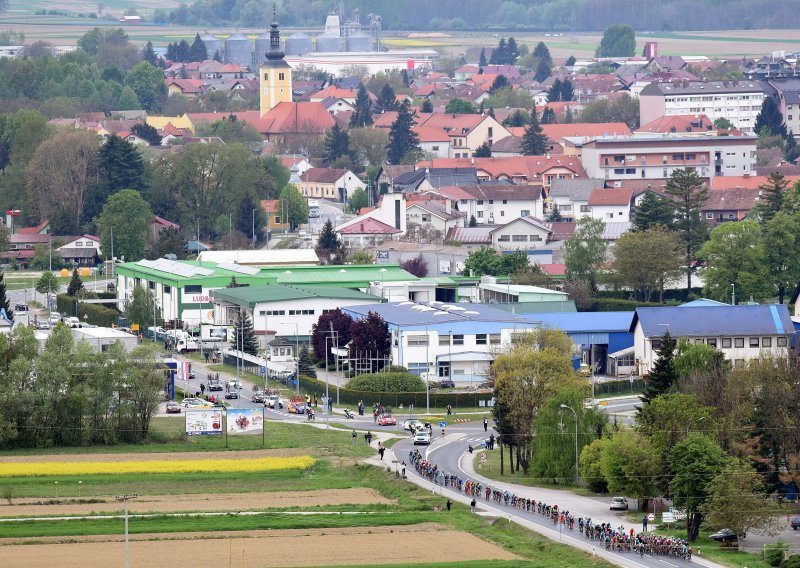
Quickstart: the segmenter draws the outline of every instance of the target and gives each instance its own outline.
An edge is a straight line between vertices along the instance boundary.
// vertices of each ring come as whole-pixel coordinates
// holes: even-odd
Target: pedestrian
[[[471,512],[475,513],[476,511],[476,501],[474,497],[473,498],[470,503],[471,511]]]
[[[201,383],[200,385],[200,389],[201,395],[204,395],[206,388],[204,383]]]
[[[486,417],[484,417],[483,421],[484,431],[487,432],[488,432],[488,418]]]
[[[447,406],[447,415],[452,415],[452,407],[449,403]]]
[[[333,404],[333,399],[334,398],[330,397],[328,399],[328,411],[329,413],[332,412]]]
[[[493,433],[491,433],[489,439],[489,449],[492,450],[494,449],[495,439],[495,437]]]
[[[447,511],[450,511],[453,503],[448,497],[446,504]]]
[[[355,430],[353,428],[352,435],[352,441],[353,445],[356,445],[357,438],[357,434]]]
[[[204,354],[205,363],[208,364],[209,360],[209,352],[207,351],[205,351]]]
[[[403,460],[401,464],[402,468],[402,478],[405,478],[406,476],[406,465],[404,461]]]
[[[646,513],[642,518],[642,531],[646,533],[648,530],[648,521]]]
[[[374,424],[375,423],[377,423],[378,413],[377,408],[373,413]]]
[[[381,442],[379,442],[378,451],[381,460],[385,459],[384,458],[385,447],[383,446]]]

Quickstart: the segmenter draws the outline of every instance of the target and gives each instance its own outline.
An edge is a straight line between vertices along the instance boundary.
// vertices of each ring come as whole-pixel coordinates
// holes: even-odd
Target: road
[[[340,223],[343,216],[341,205],[325,200],[320,199],[319,202],[320,216],[317,218],[310,218],[308,223],[309,233],[314,234],[319,233],[323,225],[330,220],[334,226]]]
[[[46,294],[40,294],[32,287],[6,291],[12,308],[15,304],[26,303],[35,299],[43,305],[46,304]],[[106,292],[106,285],[111,281],[107,279],[93,280],[88,279],[84,281],[84,286],[87,290],[101,292]],[[54,300],[56,294],[66,292],[67,288],[66,283],[59,286],[58,292],[54,291],[51,297]],[[36,281],[36,278],[31,279]]]

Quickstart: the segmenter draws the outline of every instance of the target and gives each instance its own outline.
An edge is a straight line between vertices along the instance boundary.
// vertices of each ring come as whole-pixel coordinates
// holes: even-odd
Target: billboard
[[[200,339],[205,343],[228,343],[233,336],[234,331],[233,326],[206,324],[201,324],[200,333],[201,331]]]
[[[262,432],[264,424],[264,413],[263,408],[251,408],[247,409],[227,409],[227,430],[229,434],[244,434]]]
[[[185,428],[187,436],[200,435],[221,435],[223,432],[222,428],[223,412],[221,408],[203,408],[201,409],[186,409],[185,416]]]

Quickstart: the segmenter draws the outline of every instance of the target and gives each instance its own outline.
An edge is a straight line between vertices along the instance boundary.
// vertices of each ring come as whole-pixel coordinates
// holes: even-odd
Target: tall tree
[[[308,222],[308,204],[306,200],[302,195],[297,187],[292,184],[287,184],[283,189],[279,197],[278,215],[287,218],[292,228]]]
[[[486,158],[490,158],[492,155],[491,147],[488,144],[488,142],[485,142],[478,146],[473,154],[473,157]]]
[[[485,48],[482,48],[480,52],[479,61],[479,68],[482,68],[487,66],[488,64],[485,53]]]
[[[556,78],[548,90],[547,98],[548,102],[557,102],[561,101],[562,82],[560,78]]]
[[[445,113],[450,114],[475,114],[476,110],[473,104],[466,100],[458,98],[454,98],[447,102],[445,109]]]
[[[402,262],[401,262],[399,267],[419,278],[424,278],[428,275],[429,271],[427,263],[424,260],[421,254],[416,257]]]
[[[500,74],[495,78],[490,87],[489,93],[492,94],[501,89],[510,87],[510,84],[508,80],[504,75]]]
[[[325,159],[326,164],[330,165],[340,158],[345,157],[352,159],[352,153],[350,147],[350,139],[347,131],[341,128],[338,124],[334,124],[334,126],[326,133],[324,141]]]
[[[534,49],[532,53],[532,56],[539,59],[544,61],[550,66],[552,66],[552,58],[548,48],[544,42],[539,42]]]
[[[546,153],[547,149],[546,145],[547,141],[547,137],[543,133],[539,120],[535,104],[531,112],[531,118],[530,123],[526,128],[521,141],[521,149],[523,155],[542,155]]]
[[[254,356],[258,355],[259,347],[259,343],[254,330],[253,323],[249,315],[246,311],[240,311],[237,316],[234,322],[234,333],[231,342],[232,349]]]
[[[146,61],[154,67],[158,67],[158,59],[153,49],[152,42],[148,41],[145,46],[142,50],[142,60]]]
[[[380,113],[398,110],[398,105],[395,92],[391,85],[389,83],[385,83],[379,92],[375,105],[377,113]]]
[[[371,111],[371,101],[365,85],[360,83],[355,101],[354,110],[350,120],[349,127],[352,128],[359,128],[369,126],[373,123]]]
[[[10,300],[7,294],[7,287],[4,279],[5,275],[4,271],[0,270],[0,310],[5,310],[6,316],[13,321],[14,317],[13,311],[10,304]]]
[[[503,63],[507,65],[515,65],[516,61],[520,54],[518,45],[514,37],[510,36],[507,41],[505,57]]]
[[[578,223],[574,232],[565,242],[563,247],[567,276],[569,280],[585,280],[594,284],[596,280],[596,269],[605,262],[607,244],[602,237],[605,227],[603,220],[584,217]]]
[[[657,226],[661,226],[668,229],[672,229],[675,219],[675,208],[672,201],[664,198],[652,191],[647,191],[635,209],[633,221],[634,231],[641,231],[647,230]]]
[[[399,164],[404,163],[404,160],[414,160],[419,150],[419,136],[411,129],[414,124],[414,120],[407,101],[405,101],[400,107],[397,118],[390,128],[390,140],[387,147],[388,153],[388,161],[392,164]]]
[[[683,260],[680,242],[676,234],[659,226],[642,231],[630,231],[623,234],[614,245],[614,262],[613,267],[615,282],[636,292],[636,297],[646,302],[650,302],[654,292],[659,292],[659,301],[663,301],[663,292],[666,282],[682,274]]]
[[[708,189],[704,181],[695,170],[687,169],[677,169],[672,174],[666,185],[665,192],[672,200],[675,205],[676,218],[674,226],[680,236],[685,254],[684,258],[687,279],[686,298],[691,292],[691,277],[695,270],[694,260],[695,254],[707,237],[707,227],[701,217],[701,211],[708,195]]]
[[[153,292],[140,285],[136,285],[125,308],[125,315],[131,324],[138,324],[141,330],[147,330],[149,327],[156,326],[161,319],[159,310]]]
[[[304,343],[300,349],[298,359],[298,370],[300,375],[316,378],[316,370],[315,368],[309,352],[308,345]]]
[[[152,146],[157,146],[161,144],[162,138],[154,127],[145,123],[134,124],[131,130],[132,133],[146,141]]]
[[[427,98],[425,98],[422,102],[420,107],[420,111],[423,113],[432,113],[433,111],[433,105],[431,100]]]
[[[316,358],[325,361],[327,352],[329,356],[331,346],[337,346],[342,348],[350,342],[350,331],[353,321],[352,317],[342,312],[340,308],[337,308],[320,315],[316,323],[313,324],[311,330],[311,342]],[[335,334],[331,335],[331,326]]]
[[[83,283],[78,273],[77,267],[73,271],[71,279],[67,289],[67,296],[75,297],[84,287]]]
[[[654,495],[655,489],[654,479],[658,471],[657,456],[646,437],[634,430],[624,429],[618,432],[609,440],[603,444],[600,462],[601,471],[608,484],[608,490],[613,493],[635,496],[646,501],[649,496]]]
[[[595,53],[595,57],[632,57],[635,53],[636,44],[634,28],[627,24],[615,24],[606,28],[600,43]]]
[[[787,131],[784,122],[782,114],[775,99],[771,96],[767,96],[762,103],[761,109],[755,120],[754,131],[759,135],[766,129],[769,135],[777,135],[783,138],[787,137]]]
[[[357,214],[362,208],[367,207],[369,202],[367,192],[362,188],[357,188],[352,194],[348,202],[348,207],[352,213]]]
[[[784,197],[790,182],[780,172],[773,172],[764,182],[758,186],[761,195],[759,201],[753,209],[763,227],[765,225],[780,212],[783,206]]]
[[[542,83],[551,75],[552,71],[552,66],[547,60],[543,59],[539,59],[536,68],[534,76],[535,81]]]
[[[499,65],[503,64],[506,59],[507,55],[507,44],[505,38],[500,38],[497,46],[492,52],[489,62],[490,65]]]
[[[770,274],[770,279],[778,295],[779,303],[784,303],[786,291],[790,290],[800,282],[800,215],[780,212],[767,222],[764,228],[763,237],[766,264]]]
[[[569,79],[565,79],[562,83],[560,94],[560,101],[566,102],[573,101],[574,97],[574,88],[572,83]]]
[[[209,59],[208,55],[207,50],[205,45],[201,39],[198,32],[195,37],[193,42],[190,47],[188,56],[188,60],[192,62],[199,62],[204,61]]]
[[[101,242],[101,247],[106,258],[110,259],[112,252],[115,257],[120,258],[124,257],[126,261],[134,262],[145,258],[147,251],[146,240],[153,218],[149,205],[138,191],[132,190],[122,190],[110,197],[103,208],[102,212],[97,221]]]
[[[549,107],[546,107],[542,114],[541,123],[544,124],[553,124],[557,123],[557,118],[555,113],[553,109]]]
[[[703,278],[705,282],[704,293],[715,300],[724,301],[729,299],[734,288],[740,298],[752,297],[759,299],[771,296],[774,290],[770,282],[769,273],[760,227],[756,221],[748,219],[738,222],[721,224],[714,228],[709,239],[698,252],[698,257],[705,261],[706,266],[703,272]]]
[[[581,112],[580,117],[580,122],[594,123],[613,122],[624,122],[632,129],[638,128],[640,124],[640,110],[638,100],[625,93],[614,99],[600,99],[592,102],[586,105]]]
[[[364,356],[364,354],[369,353],[370,363],[373,372],[380,370],[383,366],[382,361],[391,355],[391,337],[386,321],[378,314],[374,312],[369,312],[366,317],[353,321],[350,327],[350,339],[349,348],[351,360]]]
[[[677,374],[673,362],[676,343],[667,329],[660,340],[658,348],[658,355],[653,368],[648,375],[645,391],[642,397],[642,401],[647,405],[658,396],[663,394],[669,391],[677,378]]]
[[[336,232],[330,219],[329,218],[323,226],[319,234],[318,241],[315,250],[322,265],[335,265],[344,264],[347,254],[346,249],[339,236]]]
[[[141,61],[132,68],[125,77],[125,85],[129,86],[133,89],[142,105],[145,110],[158,112],[162,107],[167,91],[162,72],[157,68],[145,61]]]

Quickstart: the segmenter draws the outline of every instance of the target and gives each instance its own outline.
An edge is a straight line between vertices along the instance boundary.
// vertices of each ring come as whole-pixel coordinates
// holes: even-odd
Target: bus
[[[309,218],[320,218],[319,200],[315,199],[309,199],[308,204]]]

